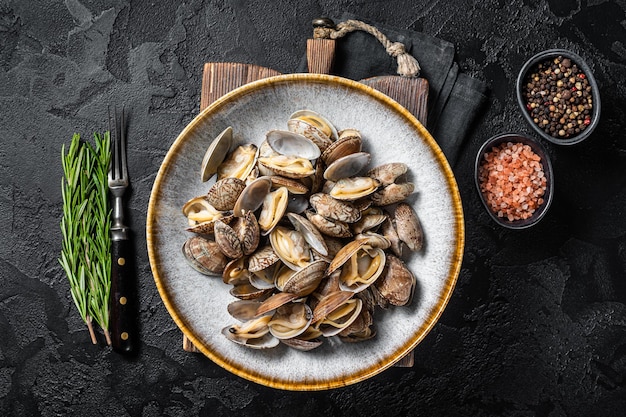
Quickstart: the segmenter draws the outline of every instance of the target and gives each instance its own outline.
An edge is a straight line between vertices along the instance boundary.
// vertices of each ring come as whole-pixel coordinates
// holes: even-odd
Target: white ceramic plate
[[[147,239],[150,263],[158,290],[172,318],[190,340],[208,357],[222,367],[244,378],[271,387],[293,390],[320,390],[348,385],[368,378],[391,366],[414,348],[434,325],[448,302],[460,269],[464,243],[464,224],[460,197],[454,176],[442,152],[428,132],[408,111],[385,95],[360,83],[337,77],[314,74],[292,74],[269,78],[248,84],[224,96],[202,112],[182,131],[167,154],[155,180],[148,208]],[[232,126],[236,140],[260,144],[269,129],[285,129],[288,116],[295,111],[306,108],[325,115],[340,129],[354,127],[361,131],[364,141],[364,149],[372,154],[372,167],[387,162],[405,162],[409,167],[409,180],[416,184],[416,191],[408,201],[421,219],[426,242],[424,251],[403,257],[419,282],[411,306],[375,310],[374,319],[377,336],[366,342],[345,344],[332,338],[314,351],[302,352],[283,346],[267,350],[254,350],[231,343],[219,331],[234,322],[227,312],[226,305],[235,300],[228,292],[230,287],[217,278],[200,275],[188,265],[181,252],[182,245],[191,234],[185,231],[186,221],[180,208],[189,198],[206,193],[209,186],[200,180],[200,167],[204,153],[215,136],[228,126]]]

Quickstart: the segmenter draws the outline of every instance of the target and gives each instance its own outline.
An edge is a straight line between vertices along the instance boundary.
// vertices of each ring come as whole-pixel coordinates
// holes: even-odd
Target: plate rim
[[[248,83],[229,92],[218,99],[194,117],[179,134],[168,150],[160,166],[154,181],[149,200],[146,221],[146,238],[149,261],[154,280],[161,299],[171,317],[178,327],[197,348],[203,354],[215,363],[230,372],[250,381],[266,386],[285,390],[302,391],[316,391],[337,388],[357,383],[380,373],[394,364],[416,347],[434,327],[448,304],[460,273],[464,251],[465,239],[465,225],[461,198],[459,188],[449,163],[438,144],[417,118],[397,102],[381,92],[356,81],[337,76],[321,74],[297,73],[273,76]],[[426,142],[440,166],[451,197],[455,231],[454,236],[455,249],[451,258],[452,262],[437,304],[409,340],[402,347],[386,357],[385,360],[353,374],[319,380],[294,381],[269,377],[248,368],[237,367],[217,353],[213,352],[200,341],[189,328],[184,318],[180,316],[166,291],[158,270],[158,257],[154,243],[156,232],[156,198],[170,162],[190,131],[211,114],[230,102],[253,92],[281,84],[295,83],[338,85],[366,94],[404,117],[419,133]]]

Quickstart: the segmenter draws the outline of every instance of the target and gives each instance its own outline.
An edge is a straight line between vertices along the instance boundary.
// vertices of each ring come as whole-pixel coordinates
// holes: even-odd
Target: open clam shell
[[[332,123],[322,115],[310,110],[300,110],[292,114],[287,122],[288,130],[305,136],[316,144],[322,152],[334,141],[338,140],[338,134],[336,129]]]
[[[380,184],[378,181],[370,177],[352,177],[348,178],[342,178],[337,181],[328,194],[335,199],[349,201],[354,201],[367,196],[376,192]]]
[[[328,165],[330,165],[339,158],[355,153],[361,152],[362,146],[362,141],[360,133],[355,129],[345,129],[339,133],[339,139],[329,145],[321,155],[321,159]]]
[[[297,296],[302,297],[309,295],[317,288],[324,276],[328,263],[322,260],[318,260],[313,262],[297,271],[283,268],[276,278],[275,284],[278,289],[284,292],[296,294]]]
[[[190,226],[209,221],[214,221],[220,218],[224,217],[224,213],[217,209],[212,205],[209,202],[206,195],[195,197],[189,200],[183,205],[182,210],[183,214],[187,217]]]
[[[217,210],[207,201],[206,196],[200,196],[190,199],[183,207],[183,213],[187,217],[189,226],[186,230],[194,233],[203,234],[212,234],[214,231],[214,225],[215,221],[220,220],[228,224],[232,219],[232,215],[227,215],[223,212]]]
[[[329,315],[330,313],[338,308],[354,297],[354,292],[337,290],[335,291],[329,292],[322,297],[316,305],[313,311],[313,316],[312,321],[315,325]]]
[[[208,181],[213,175],[217,173],[219,167],[227,156],[233,141],[233,129],[229,126],[214,139],[204,155],[201,167],[201,180],[204,182]]]
[[[291,339],[305,332],[311,323],[312,317],[312,313],[310,307],[306,304],[302,302],[293,302],[282,306],[277,309],[268,323],[269,330],[272,335],[279,339]]]
[[[331,164],[327,168],[324,172],[324,178],[331,181],[337,181],[343,178],[349,178],[357,175],[371,162],[371,155],[366,152],[360,152],[347,155],[337,159]]]
[[[333,141],[336,141],[338,138],[338,133],[333,123],[329,119],[322,115],[317,112],[310,110],[306,109],[302,109],[293,113],[289,116],[289,120],[298,120],[303,121],[312,126],[316,128],[324,134]]]
[[[217,169],[218,179],[229,177],[233,177],[245,181],[255,167],[258,156],[258,146],[249,143],[238,146],[235,150],[230,153]]]
[[[227,305],[227,310],[230,315],[234,318],[242,322],[248,321],[254,319],[256,315],[256,312],[261,303],[259,300],[243,300],[239,299],[232,302]]]
[[[273,229],[270,235],[270,243],[274,251],[284,264],[293,270],[297,270],[309,264],[312,256],[309,245],[300,232],[279,225]]]
[[[339,279],[339,285],[342,290],[358,292],[362,291],[374,283],[379,278],[383,271],[386,263],[386,255],[383,249],[379,248],[372,248],[367,245],[362,247],[351,256],[350,260],[342,265],[341,272]]]
[[[289,201],[288,190],[286,187],[279,187],[279,188],[267,194],[264,199],[261,212],[259,216],[258,223],[263,235],[268,234],[278,223],[283,217],[287,209]]]
[[[311,248],[324,256],[328,256],[328,249],[325,240],[315,226],[306,218],[294,213],[289,213],[286,215],[296,230],[300,232]]]
[[[331,294],[321,301],[314,311],[313,318],[314,327],[321,331],[325,337],[329,337],[337,335],[353,323],[357,318],[361,312],[363,304],[362,300],[354,297],[348,298],[345,292]]]
[[[222,274],[222,279],[225,284],[233,285],[237,285],[241,284],[248,283],[251,274],[247,267],[247,257],[241,257],[241,258],[230,260],[226,265]]]
[[[354,342],[361,340],[365,340],[372,337],[374,333],[371,329],[373,322],[373,310],[367,307],[368,303],[364,299],[359,297],[362,300],[363,304],[360,312],[356,319],[343,329],[338,335],[343,341]],[[366,293],[367,292],[362,292],[358,295]]]
[[[383,223],[388,217],[380,208],[371,207],[361,212],[363,213],[360,220],[352,225],[352,230],[357,234],[368,231],[377,227]]]
[[[295,179],[307,177],[315,173],[315,169],[309,159],[298,156],[290,155],[277,155],[275,156],[259,158],[259,164],[275,174]]]
[[[342,270],[339,276],[339,285],[341,289],[345,291],[360,292],[372,284],[382,274],[385,264],[385,260],[386,256],[384,250],[380,248],[375,248],[370,245],[368,239],[358,239],[350,242],[343,247],[337,254],[327,269],[326,275],[329,275],[338,270]]]
[[[288,131],[278,130],[270,130],[266,135],[266,140],[269,146],[277,153],[283,155],[289,155],[298,156],[310,160],[314,160],[320,157],[321,153],[319,147],[309,139],[300,134]]]
[[[263,316],[245,322],[242,324],[237,324],[226,327],[222,329],[222,334],[229,340],[235,343],[254,349],[263,349],[276,347],[280,341],[269,332],[268,324],[271,319],[271,316]]]
[[[239,196],[234,206],[233,211],[236,216],[241,216],[247,212],[254,212],[262,205],[266,195],[270,192],[272,184],[270,177],[264,176],[258,178],[246,186]]]

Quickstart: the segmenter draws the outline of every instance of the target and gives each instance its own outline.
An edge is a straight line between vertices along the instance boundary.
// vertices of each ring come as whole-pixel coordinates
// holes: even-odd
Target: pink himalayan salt
[[[498,217],[506,218],[510,221],[528,219],[544,201],[543,196],[545,192],[547,183],[540,156],[533,152],[530,146],[519,143],[505,142],[485,154],[479,169],[479,179],[480,189],[489,207]]]

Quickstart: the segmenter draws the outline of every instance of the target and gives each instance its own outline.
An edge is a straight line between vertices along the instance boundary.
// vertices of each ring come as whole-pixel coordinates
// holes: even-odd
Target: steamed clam
[[[278,223],[282,218],[286,211],[289,200],[288,199],[288,189],[285,187],[279,187],[279,188],[267,194],[264,199],[258,221],[259,226],[262,232],[266,234],[270,232]]]
[[[328,236],[340,238],[344,238],[351,237],[353,234],[348,224],[344,222],[326,217],[323,216],[318,213],[307,211],[305,214],[310,222],[322,233]]]
[[[327,272],[328,275],[336,270],[341,270],[339,277],[339,285],[342,290],[347,291],[358,292],[362,291],[375,282],[382,273],[385,267],[386,255],[383,249],[374,247],[370,245],[367,239],[358,239],[350,242],[339,251],[329,266]]]
[[[275,282],[276,288],[284,292],[294,294],[300,297],[306,296],[312,293],[318,286],[324,276],[328,263],[322,260],[318,260],[307,265],[295,272],[287,268],[282,268],[277,275]]]
[[[237,147],[217,168],[218,179],[233,177],[241,180],[245,180],[254,168],[258,157],[258,149],[256,145],[252,144],[245,144]]]
[[[328,194],[322,193],[317,193],[310,196],[309,201],[317,213],[324,217],[335,220],[342,221],[348,223],[353,223],[359,220],[361,216],[361,211],[349,202],[336,199]]]
[[[424,242],[424,236],[421,224],[414,210],[407,203],[401,203],[396,206],[394,215],[398,237],[401,241],[405,243],[410,250],[414,251],[418,251],[422,249]]]
[[[268,326],[268,324],[271,320],[271,316],[264,316],[246,321],[241,324],[236,324],[223,328],[222,333],[228,339],[238,344],[251,348],[258,349],[262,349],[275,347],[279,344],[279,340],[272,335]]]
[[[266,140],[268,145],[275,153],[283,155],[295,155],[310,160],[316,160],[321,154],[319,147],[309,139],[299,134],[287,131],[271,130],[266,135]]]
[[[372,202],[378,206],[385,206],[400,202],[409,196],[414,190],[414,184],[403,180],[408,170],[407,165],[402,163],[388,163],[375,167],[368,172],[368,176],[377,181],[382,187],[371,196]]]
[[[213,175],[217,173],[219,167],[226,157],[230,149],[233,139],[233,129],[229,126],[214,139],[204,155],[201,167],[201,180],[204,182],[208,181]]]
[[[268,323],[269,331],[273,336],[279,339],[290,339],[298,336],[306,331],[310,324],[312,319],[312,313],[310,308],[305,302],[293,302],[279,307],[273,315]]]
[[[221,275],[227,263],[227,258],[219,249],[218,245],[214,242],[199,236],[191,236],[184,244],[182,249],[184,257],[194,269],[203,274],[208,275]]]
[[[386,303],[397,306],[402,306],[408,304],[412,299],[416,284],[416,278],[401,259],[392,255],[388,255],[385,270],[380,279],[377,280],[373,288],[385,302],[381,307],[386,307]]]
[[[270,234],[270,243],[275,253],[285,265],[294,270],[297,270],[307,265],[311,259],[311,254],[310,247],[302,234],[298,231],[282,226],[277,226]]]
[[[341,332],[356,320],[360,313],[363,305],[361,299],[354,297],[351,292],[341,291],[330,294],[321,300],[313,312],[313,326],[321,332],[325,337],[335,336]]]
[[[273,156],[259,158],[259,164],[277,175],[285,176],[285,177],[297,179],[307,177],[314,174],[315,170],[309,159],[293,155],[277,155]]]
[[[215,241],[224,254],[230,258],[236,259],[245,255],[249,255],[255,251],[260,241],[260,232],[258,223],[255,216],[252,212],[247,212],[244,216],[236,218],[232,227],[221,220],[216,220],[214,232],[215,236]]]
[[[337,181],[343,178],[349,178],[358,175],[369,163],[371,159],[371,154],[364,152],[360,152],[354,153],[342,157],[336,160],[325,169],[324,178],[331,181]]]
[[[341,200],[353,201],[368,196],[373,193],[376,192],[380,183],[376,180],[370,177],[351,177],[347,178],[341,178],[335,183],[329,193],[330,196],[336,199]]]
[[[362,139],[360,133],[355,129],[346,129],[338,133],[340,134],[338,140],[330,144],[320,156],[326,165],[330,165],[339,158],[356,153],[361,152],[362,146]]]
[[[233,210],[233,209],[238,198],[246,186],[245,182],[239,178],[227,177],[216,182],[208,191],[206,199],[210,205],[212,205],[216,210],[225,211]]]
[[[302,135],[311,140],[322,152],[335,141],[338,139],[337,130],[330,121],[323,116],[313,111],[307,110],[302,110],[292,114],[287,123],[289,131]]]
[[[302,352],[316,348],[331,336],[347,343],[355,343],[375,337],[375,308],[407,305],[412,301],[417,279],[401,257],[403,246],[415,252],[424,249],[424,232],[416,212],[405,200],[415,189],[414,184],[407,181],[408,165],[392,162],[368,168],[373,156],[368,153],[359,129],[348,128],[338,131],[328,119],[309,109],[292,113],[287,122],[287,130],[269,130],[259,145],[234,140],[232,127],[225,129],[208,147],[201,168],[203,182],[218,174],[205,195],[193,197],[182,205],[189,231],[196,234],[184,243],[183,253],[190,265],[202,274],[220,276],[236,300],[228,305],[228,311],[239,323],[224,327],[222,334],[231,341],[250,348],[269,348],[283,344]]]
[[[189,226],[186,230],[200,234],[206,234],[213,233],[215,221],[222,219],[224,221],[228,222],[230,219],[225,213],[218,210],[209,203],[206,196],[199,196],[193,198],[185,203],[182,210],[184,215],[187,217]]]

